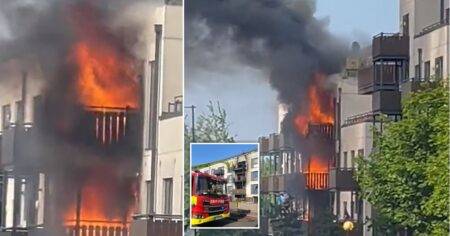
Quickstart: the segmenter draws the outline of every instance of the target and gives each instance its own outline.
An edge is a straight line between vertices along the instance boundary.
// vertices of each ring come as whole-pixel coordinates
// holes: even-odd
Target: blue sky
[[[361,41],[365,44],[375,35],[381,32],[397,32],[399,27],[399,0],[317,0],[316,11],[315,16],[319,18],[329,18],[329,30],[334,34],[352,41]]]
[[[207,163],[223,159],[230,157],[249,151],[257,149],[257,144],[193,144],[191,149],[192,165],[194,166],[200,164]]]

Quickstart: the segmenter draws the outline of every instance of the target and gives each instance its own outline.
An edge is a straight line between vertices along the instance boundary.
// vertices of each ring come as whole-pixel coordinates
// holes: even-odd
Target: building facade
[[[402,89],[407,93],[415,90],[418,82],[428,80],[431,78],[444,78],[449,76],[450,72],[449,56],[450,54],[450,34],[449,17],[450,1],[448,0],[400,0],[400,10],[399,14],[400,30],[401,34],[405,36],[409,36],[409,75],[402,86]]]
[[[245,200],[257,203],[259,194],[259,153],[255,150],[221,160],[215,162],[192,167],[193,170],[197,170],[201,172],[221,176],[227,180],[226,189],[226,193],[234,200]]]
[[[163,235],[182,235],[182,226],[183,174],[183,89],[182,74],[183,70],[182,15],[183,9],[180,2],[176,1],[166,5],[162,10],[163,20],[161,25],[155,25],[155,56],[146,64],[143,80],[144,95],[143,100],[143,140],[138,207],[132,227],[131,235],[153,235],[155,228],[161,226],[165,229]]]

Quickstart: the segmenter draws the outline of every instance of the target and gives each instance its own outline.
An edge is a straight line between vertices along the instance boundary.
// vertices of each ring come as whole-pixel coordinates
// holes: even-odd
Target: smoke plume
[[[290,112],[295,114],[302,105],[302,101],[307,95],[307,89],[316,72],[326,75],[334,74],[340,71],[346,54],[346,48],[344,43],[330,34],[327,30],[327,21],[314,18],[315,8],[315,1],[311,0],[294,1],[290,0],[261,0],[257,1],[225,0],[195,0],[186,2],[186,32],[186,79],[191,83],[200,83],[195,76],[191,76],[197,68],[226,73],[226,65],[220,57],[231,53],[237,62],[263,70],[269,79],[269,84],[278,92],[278,100],[291,108]],[[283,123],[292,125],[293,114],[285,117],[291,121]],[[237,86],[240,81],[235,81]]]

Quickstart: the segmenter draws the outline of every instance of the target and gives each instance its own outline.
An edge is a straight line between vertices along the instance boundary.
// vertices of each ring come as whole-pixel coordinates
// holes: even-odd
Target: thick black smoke
[[[278,92],[278,98],[280,102],[289,105],[294,111],[299,107],[313,73],[320,72],[327,75],[336,73],[340,71],[346,54],[346,48],[343,42],[331,35],[326,28],[326,21],[321,21],[314,17],[315,9],[315,1],[308,0],[192,0],[186,2],[186,29],[185,33],[186,41],[186,79],[191,83],[195,83],[196,78],[189,75],[197,68],[216,70],[223,65],[214,65],[215,60],[211,60],[211,54],[225,52],[227,47],[237,54],[237,58],[240,62],[265,71],[272,87]],[[237,87],[240,81],[236,81]]]

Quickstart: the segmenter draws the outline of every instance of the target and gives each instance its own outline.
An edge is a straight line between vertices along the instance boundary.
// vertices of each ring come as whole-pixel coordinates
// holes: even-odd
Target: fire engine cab
[[[191,172],[191,225],[194,226],[218,220],[221,220],[230,217],[230,209],[229,204],[230,200],[225,191],[226,180],[224,178],[214,175],[197,171]]]

